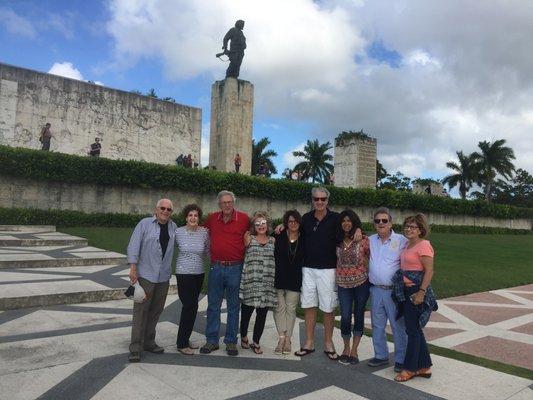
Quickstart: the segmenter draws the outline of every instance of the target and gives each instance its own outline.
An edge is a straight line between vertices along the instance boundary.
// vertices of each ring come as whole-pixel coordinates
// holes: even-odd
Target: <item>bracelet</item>
[[[423,291],[425,294],[426,290],[425,289],[419,288],[419,291]]]

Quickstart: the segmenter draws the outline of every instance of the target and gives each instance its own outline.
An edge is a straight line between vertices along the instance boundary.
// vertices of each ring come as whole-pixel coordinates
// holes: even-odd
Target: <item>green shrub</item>
[[[114,160],[103,158],[93,158],[43,151],[0,146],[0,173],[17,177],[79,184],[83,183],[151,188],[178,189],[188,192],[205,193],[216,193],[222,190],[231,190],[237,195],[288,201],[309,201],[312,184],[308,183],[264,178],[239,174],[195,169],[137,161]],[[329,186],[333,203],[353,207],[363,206],[376,207],[385,205],[391,208],[405,209],[446,214],[482,216],[508,219],[525,218],[533,218],[533,209],[521,208],[496,204],[490,204],[480,200],[472,201],[386,190],[341,188]]]

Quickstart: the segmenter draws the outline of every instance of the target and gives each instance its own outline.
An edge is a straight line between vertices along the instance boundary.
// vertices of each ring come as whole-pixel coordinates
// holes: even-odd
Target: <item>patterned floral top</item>
[[[344,288],[352,288],[360,285],[364,283],[368,280],[368,262],[370,254],[369,240],[367,236],[363,236],[363,239],[359,242],[352,241],[347,247],[343,241],[337,248],[337,258],[336,281],[337,285]]]
[[[275,271],[274,252],[274,238],[270,237],[265,245],[259,243],[254,235],[252,236],[250,244],[246,250],[243,270],[241,280],[239,298],[244,304],[258,308],[265,308],[263,307],[273,308],[277,306],[277,293],[274,284]]]

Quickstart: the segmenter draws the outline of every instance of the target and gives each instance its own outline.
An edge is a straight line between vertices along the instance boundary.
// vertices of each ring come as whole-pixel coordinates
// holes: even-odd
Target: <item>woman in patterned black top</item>
[[[275,266],[274,259],[274,247],[275,239],[268,236],[268,225],[265,213],[257,212],[251,220],[251,232],[247,232],[244,239],[246,250],[239,295],[241,302],[241,322],[240,326],[241,342],[241,348],[250,348],[257,354],[263,354],[259,344],[264,328],[268,309],[277,307],[277,295],[274,285]],[[250,344],[247,336],[249,323],[254,308],[256,312],[256,320],[254,325],[253,342]]]

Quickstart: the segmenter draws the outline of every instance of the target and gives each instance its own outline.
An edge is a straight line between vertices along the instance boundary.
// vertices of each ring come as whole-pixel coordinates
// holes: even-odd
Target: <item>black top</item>
[[[302,227],[305,240],[305,259],[304,266],[309,268],[326,269],[336,268],[337,259],[336,254],[337,236],[337,232],[339,224],[339,213],[327,209],[327,214],[320,222],[314,215],[314,210],[303,215],[302,220]]]
[[[168,223],[164,224],[158,223],[160,227],[160,232],[159,239],[162,250],[162,258],[164,258],[168,245],[169,240]]]
[[[101,144],[99,142],[95,142],[90,145],[90,154],[91,156],[95,156],[100,155],[101,148]]]
[[[275,235],[275,245],[274,249],[275,263],[275,288],[300,292],[302,283],[302,268],[304,260],[304,242],[302,234],[295,243],[290,243],[285,230],[278,235]]]

